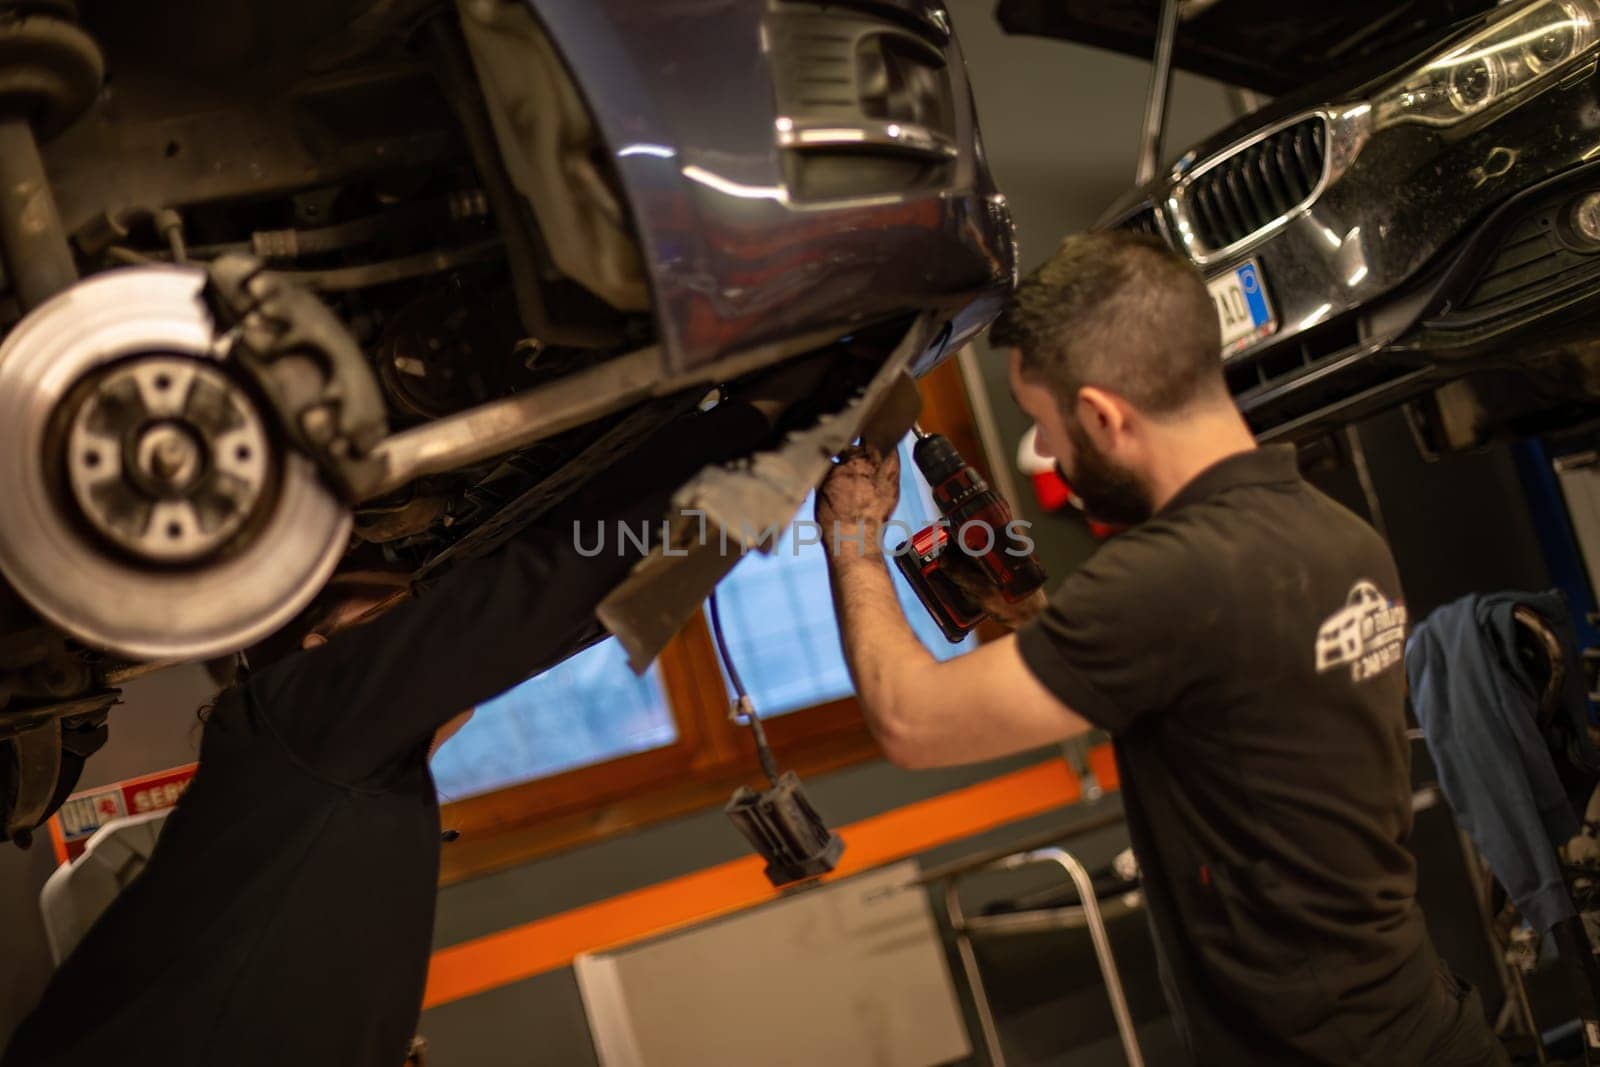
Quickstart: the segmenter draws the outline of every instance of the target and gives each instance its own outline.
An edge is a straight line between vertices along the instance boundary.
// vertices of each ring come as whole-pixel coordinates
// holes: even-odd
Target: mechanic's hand
[[[900,464],[897,449],[884,456],[871,446],[852,447],[839,455],[837,464],[817,491],[815,517],[821,528],[822,541],[831,558],[848,554],[882,558],[882,528],[898,505]]]
[[[995,621],[1008,629],[1016,629],[1043,611],[1049,602],[1042,588],[1015,602],[1006,601],[998,588],[987,576],[978,561],[952,546],[947,548],[942,558],[943,570],[964,595]]]

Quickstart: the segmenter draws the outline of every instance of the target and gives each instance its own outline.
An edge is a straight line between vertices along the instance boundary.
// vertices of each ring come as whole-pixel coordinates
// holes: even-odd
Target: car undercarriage
[[[690,491],[727,524],[785,522],[821,473],[818,448],[856,434],[904,374],[925,370],[991,318],[1015,267],[1010,220],[982,162],[956,45],[943,22],[912,4],[888,16],[795,4],[718,30],[779,35],[769,70],[723,65],[765,85],[745,110],[681,126],[703,88],[672,81],[672,64],[643,59],[632,72],[600,64],[620,51],[672,46],[621,3],[580,12],[521,2],[166,3],[159,7],[46,1],[0,4],[0,415],[7,437],[0,466],[0,755],[5,836],[24,835],[69,789],[124,681],[167,663],[206,659],[225,678],[237,653],[288,623],[336,571],[380,570],[424,583],[455,561],[492,549],[661,428],[788,361],[818,367],[772,440],[773,460]],[[629,624],[662,608],[647,574],[606,619],[644,662],[666,637]],[[818,101],[802,94],[804,70],[849,61],[850,93]],[[711,16],[684,3],[654,13],[696,49]],[[679,589],[667,615],[684,618],[696,602]],[[774,170],[777,185],[741,180],[758,165]],[[712,84],[719,61],[692,54]],[[909,259],[934,264],[906,278]]]

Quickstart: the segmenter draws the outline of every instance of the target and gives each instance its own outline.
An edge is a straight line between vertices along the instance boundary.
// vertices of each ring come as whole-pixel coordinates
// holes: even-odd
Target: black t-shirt
[[[672,491],[705,462],[747,453],[771,432],[754,409],[730,402],[678,424],[590,485],[558,513],[491,555],[458,565],[436,588],[315,650],[294,655],[222,696],[204,728],[199,768],[142,874],[114,901],[56,973],[40,1005],[16,1032],[2,1066],[146,1064],[205,1067],[295,1064],[299,1067],[400,1067],[417,1024],[431,944],[441,831],[435,789],[425,758],[434,731],[448,720],[560,660],[598,635],[593,609],[639,557],[636,541],[617,539],[612,523],[660,525]],[[597,520],[607,523],[606,551],[580,556],[571,523],[583,520],[582,545],[592,553]]]
[[[1047,611],[1017,633],[1020,652],[1031,670],[1065,704],[1114,735],[1128,819],[1174,1010],[1198,1064],[1380,1064],[1391,1067],[1417,1062],[1452,1020],[1429,995],[1436,960],[1415,897],[1415,864],[1405,845],[1412,818],[1402,667],[1405,613],[1393,557],[1372,529],[1302,480],[1291,447],[1281,446],[1232,455],[1196,477],[1153,519],[1112,539],[1060,587]]]

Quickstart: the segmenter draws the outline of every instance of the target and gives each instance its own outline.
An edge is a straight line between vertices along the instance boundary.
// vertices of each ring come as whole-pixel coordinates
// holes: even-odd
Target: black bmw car
[[[1470,447],[1500,429],[1527,432],[1595,415],[1600,406],[1600,84],[1600,2],[1592,0],[1362,2],[1312,7],[1234,0],[1180,5],[1175,64],[1275,98],[1218,135],[1181,153],[1169,168],[1110,207],[1099,225],[1148,231],[1185,253],[1208,278],[1222,320],[1227,380],[1248,420],[1262,439],[1306,437],[1406,401],[1427,446]],[[1002,0],[999,17],[1008,30],[1060,36],[1149,56],[1153,47],[1155,4]]]

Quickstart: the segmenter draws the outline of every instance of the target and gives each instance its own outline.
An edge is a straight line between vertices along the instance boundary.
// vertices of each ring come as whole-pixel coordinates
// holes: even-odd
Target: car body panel
[[[649,264],[662,345],[670,371],[688,371],[744,350],[830,329],[839,331],[943,302],[957,338],[975,333],[997,313],[1014,274],[1015,250],[1008,212],[984,163],[959,44],[951,37],[943,43],[952,94],[955,151],[948,178],[924,189],[804,201],[793,193],[777,131],[785,115],[775,92],[773,46],[776,17],[822,12],[802,4],[710,3],[674,0],[643,5],[621,0],[574,4],[529,0],[553,36],[595,114],[627,196]],[[870,23],[877,8],[840,6],[845,17]],[[908,13],[940,10],[909,0],[891,6]]]

